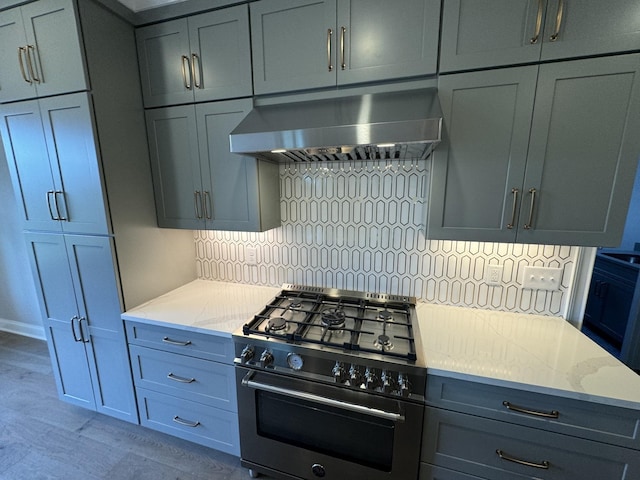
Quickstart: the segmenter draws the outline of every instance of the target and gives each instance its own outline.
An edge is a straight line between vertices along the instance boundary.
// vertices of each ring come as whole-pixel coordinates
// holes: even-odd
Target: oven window
[[[257,411],[257,427],[259,435],[295,446],[304,448],[384,471],[391,471],[394,436],[394,424],[391,420],[382,419],[319,404],[262,391],[256,391]]]

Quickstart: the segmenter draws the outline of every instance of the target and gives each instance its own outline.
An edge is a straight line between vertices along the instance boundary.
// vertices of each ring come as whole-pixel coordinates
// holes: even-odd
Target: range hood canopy
[[[354,160],[427,158],[441,138],[442,113],[435,88],[397,92],[369,94],[339,98],[259,106],[255,107],[230,134],[230,152],[245,154],[276,162],[343,161]]]

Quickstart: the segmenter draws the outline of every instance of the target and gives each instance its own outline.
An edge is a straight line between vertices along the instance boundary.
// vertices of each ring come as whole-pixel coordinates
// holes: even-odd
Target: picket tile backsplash
[[[261,233],[214,231],[195,231],[198,278],[278,287],[287,283],[414,296],[431,303],[558,316],[565,315],[578,247],[427,240],[425,236],[426,204],[429,175],[429,161],[336,162],[280,165],[282,227]],[[521,289],[522,268],[528,265],[563,268],[561,290],[552,292]],[[485,280],[487,265],[503,265],[502,285],[490,287]],[[247,265],[245,250],[249,247],[256,248],[258,265]]]

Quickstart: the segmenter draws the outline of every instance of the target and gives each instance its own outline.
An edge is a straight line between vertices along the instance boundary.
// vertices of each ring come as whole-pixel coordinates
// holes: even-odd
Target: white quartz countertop
[[[619,406],[640,409],[640,377],[580,332],[569,323],[560,318],[510,313],[419,303],[417,307],[420,334],[424,357],[429,373],[444,376]],[[169,326],[186,330],[229,336],[261,310],[281,289],[277,288],[201,280],[197,280],[123,313],[122,319]]]

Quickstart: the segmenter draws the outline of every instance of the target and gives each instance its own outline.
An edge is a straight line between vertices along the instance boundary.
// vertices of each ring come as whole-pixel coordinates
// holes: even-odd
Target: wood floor
[[[0,480],[92,480],[99,479],[122,480],[249,480],[248,471],[240,466],[239,459],[180,439],[67,404],[58,399],[47,349],[45,342],[0,331]]]

